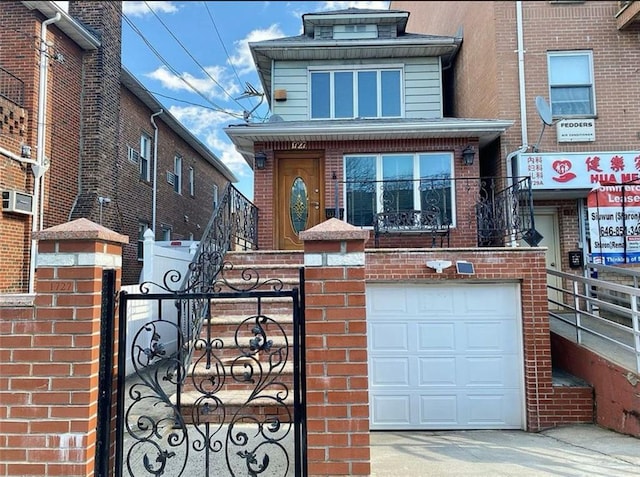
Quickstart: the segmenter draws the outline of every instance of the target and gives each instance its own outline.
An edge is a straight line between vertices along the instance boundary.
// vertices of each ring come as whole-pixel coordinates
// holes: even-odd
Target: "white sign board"
[[[608,185],[634,182],[640,185],[640,151],[628,151],[626,152],[599,152],[519,154],[517,162],[517,176],[531,176],[533,190],[576,189],[592,189],[600,185]]]
[[[557,142],[591,142],[595,141],[595,119],[564,119],[556,122]]]
[[[591,251],[594,262],[609,265],[616,265],[630,263],[640,263],[640,186],[634,185],[618,185],[601,187],[590,192],[587,199],[588,207]]]

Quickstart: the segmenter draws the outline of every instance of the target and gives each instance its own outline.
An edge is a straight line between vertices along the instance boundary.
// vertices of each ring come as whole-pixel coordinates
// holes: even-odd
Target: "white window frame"
[[[190,196],[194,197],[195,195],[195,173],[194,168],[193,166],[189,166],[189,172],[188,176],[189,184],[189,192]]]
[[[448,155],[450,176],[446,177],[446,180],[451,180],[452,192],[450,198],[451,217],[449,217],[451,227],[455,228],[456,224],[456,206],[454,154],[449,151],[429,151],[427,152],[405,152],[363,153],[346,154],[343,158],[343,176],[348,182],[347,171],[347,159],[350,157],[371,157],[375,158],[376,204],[376,213],[383,212],[382,205],[379,200],[382,194],[382,181],[384,181],[383,172],[383,158],[395,156],[413,156],[413,175],[412,179],[415,186],[420,178],[420,158],[423,156],[439,156]],[[345,205],[344,215],[346,221],[349,216],[347,194],[347,183],[343,183],[342,201]],[[414,208],[420,209],[420,191],[414,187],[413,194]],[[372,226],[361,226],[365,229],[372,229]]]
[[[140,175],[140,179],[150,183],[151,157],[151,137],[148,135],[143,133],[140,138],[139,171]]]
[[[367,116],[367,118],[373,118],[377,119],[384,118],[404,118],[405,112],[404,66],[400,64],[390,64],[386,65],[374,64],[356,67],[350,66],[337,66],[329,68],[325,67],[308,67],[308,115],[309,119],[318,121],[325,120],[340,120],[361,118],[357,115],[359,111],[358,96],[358,73],[370,71],[377,73],[377,81],[376,116]],[[334,77],[337,72],[349,72],[353,73],[353,112],[354,116],[350,118],[335,116],[335,102]],[[399,116],[382,116],[382,88],[381,71],[399,71],[400,107],[400,112]],[[330,112],[328,118],[314,118],[312,108],[313,99],[312,82],[312,73],[330,73],[330,87],[329,91],[330,103]]]
[[[179,155],[174,156],[174,168],[173,172],[174,176],[174,182],[173,184],[175,193],[182,194],[182,166],[183,158]]]
[[[551,51],[547,52],[548,81],[549,93],[549,102],[553,117],[557,118],[576,117],[594,117],[597,115],[593,61],[593,52],[590,50],[568,50],[564,51]],[[590,87],[590,99],[592,107],[592,111],[587,113],[567,114],[560,114],[554,112],[552,90],[554,86],[575,87]],[[553,84],[551,77],[552,71],[551,58],[578,56],[584,56],[588,58],[589,66],[589,83],[573,84],[563,83],[565,84]]]

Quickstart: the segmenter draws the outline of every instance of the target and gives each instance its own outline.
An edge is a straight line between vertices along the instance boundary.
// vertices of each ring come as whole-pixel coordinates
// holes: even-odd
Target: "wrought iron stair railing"
[[[184,343],[182,343],[183,353],[181,361],[186,366],[191,358],[193,350],[192,344],[199,334],[204,321],[208,317],[209,307],[208,300],[199,295],[212,292],[217,278],[224,266],[225,255],[228,251],[257,249],[258,208],[232,185],[228,184],[205,230],[181,284],[179,293],[193,295],[193,298],[178,301],[176,305],[178,309],[178,325],[182,332]]]

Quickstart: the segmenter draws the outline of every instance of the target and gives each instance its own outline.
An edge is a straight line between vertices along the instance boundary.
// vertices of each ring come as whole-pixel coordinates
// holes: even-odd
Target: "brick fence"
[[[38,261],[35,302],[30,306],[0,308],[0,360],[3,374],[0,380],[2,432],[0,438],[0,476],[93,476],[95,463],[99,364],[102,269],[116,269],[116,289],[119,289],[122,246],[129,239],[84,219],[80,219],[38,233]]]

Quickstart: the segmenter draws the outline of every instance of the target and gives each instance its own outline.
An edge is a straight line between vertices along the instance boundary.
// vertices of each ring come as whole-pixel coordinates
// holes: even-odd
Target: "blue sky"
[[[229,123],[241,123],[244,110],[250,111],[260,103],[258,98],[239,99],[248,83],[258,90],[262,91],[247,43],[301,34],[301,16],[305,13],[350,8],[388,9],[389,1],[320,2],[184,1],[123,1],[123,32],[122,63],[179,120],[234,172],[239,181],[235,186],[248,197],[252,199],[253,175],[245,161],[234,149],[223,130]],[[250,121],[260,121],[268,117],[268,108],[264,102],[254,113]]]

